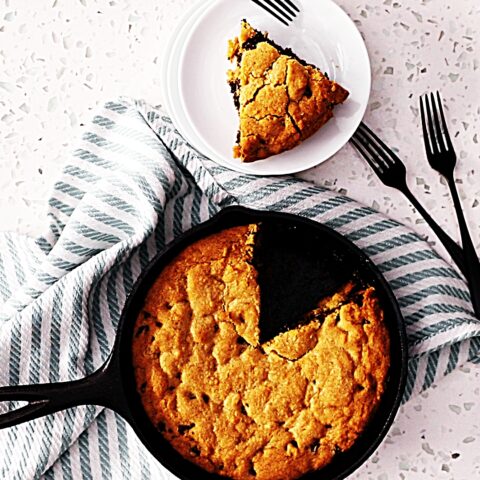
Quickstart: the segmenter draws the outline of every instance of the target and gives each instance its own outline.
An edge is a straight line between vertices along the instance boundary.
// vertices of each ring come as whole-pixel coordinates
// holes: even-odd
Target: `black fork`
[[[396,154],[366,125],[362,122],[357,130],[351,139],[352,143],[369,164],[382,182],[386,185],[402,192],[408,199],[422,216],[435,233],[461,271],[465,274],[466,270],[465,262],[463,252],[460,246],[437,224],[410,190],[407,184],[406,177],[406,169],[404,164]]]
[[[435,95],[431,93],[420,97],[420,106],[422,125],[427,158],[431,167],[446,178],[452,196],[460,230],[465,260],[466,276],[472,298],[472,302],[476,316],[480,319],[480,263],[471,238],[463,212],[454,177],[454,172],[456,164],[456,154],[448,132],[441,99],[438,90]]]
[[[251,0],[256,4],[262,8],[281,22],[288,27],[290,21],[291,23],[300,11],[300,9],[294,4],[292,0]]]

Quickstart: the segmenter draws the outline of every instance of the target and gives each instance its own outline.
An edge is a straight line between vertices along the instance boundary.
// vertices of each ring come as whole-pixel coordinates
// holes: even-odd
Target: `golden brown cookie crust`
[[[239,113],[239,137],[234,148],[234,157],[246,162],[250,162],[272,156],[295,147],[322,127],[333,115],[333,107],[345,101],[349,92],[335,82],[331,81],[318,69],[280,51],[275,44],[264,41],[255,42],[254,48],[247,42],[257,40],[260,33],[251,27],[246,21],[242,21],[240,36],[229,42],[228,59],[237,63],[237,68],[228,72],[228,80],[232,88]]]
[[[146,412],[155,426],[184,457],[209,471],[236,479],[289,480],[329,464],[336,452],[349,449],[366,425],[382,396],[389,366],[389,341],[381,309],[372,287],[356,293],[356,303],[347,300],[354,284],[349,284],[335,296],[322,302],[319,307],[326,315],[321,320],[314,318],[298,328],[281,334],[265,344],[259,345],[259,289],[254,268],[251,264],[253,239],[257,225],[231,228],[210,236],[188,247],[163,270],[148,294],[143,311],[137,318],[133,343],[133,359],[137,386]]]

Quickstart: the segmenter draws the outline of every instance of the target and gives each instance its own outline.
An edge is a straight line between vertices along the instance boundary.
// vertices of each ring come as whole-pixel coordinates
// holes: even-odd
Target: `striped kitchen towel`
[[[386,276],[398,298],[407,324],[410,350],[409,375],[405,401],[466,361],[480,361],[480,326],[473,316],[464,279],[421,239],[408,228],[342,195],[292,177],[270,178],[240,174],[213,163],[193,150],[178,133],[166,116],[142,103],[123,100],[108,103],[94,119],[78,148],[69,159],[49,201],[49,228],[43,237],[32,239],[13,234],[0,234],[0,385],[11,385],[72,380],[92,372],[105,361],[113,344],[117,324],[126,298],[139,274],[152,258],[182,232],[212,216],[226,205],[241,204],[256,208],[293,212],[319,221],[341,232],[366,252]],[[0,431],[0,478],[9,480],[48,479],[173,479],[146,451],[123,419],[111,411],[93,405],[68,410],[12,428]]]

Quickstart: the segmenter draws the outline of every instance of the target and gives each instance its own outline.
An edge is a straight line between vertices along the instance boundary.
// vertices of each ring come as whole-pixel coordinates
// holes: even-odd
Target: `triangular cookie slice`
[[[267,35],[252,28],[247,21],[242,20],[240,36],[229,42],[228,59],[237,63],[236,69],[228,71],[228,79],[234,98],[235,105],[239,112],[240,124],[236,144],[234,148],[234,157],[246,162],[250,162],[278,154],[294,147],[313,134],[332,117],[334,106],[344,102],[350,93],[338,84],[331,80],[316,67],[300,59],[289,49],[282,48],[269,39]]]

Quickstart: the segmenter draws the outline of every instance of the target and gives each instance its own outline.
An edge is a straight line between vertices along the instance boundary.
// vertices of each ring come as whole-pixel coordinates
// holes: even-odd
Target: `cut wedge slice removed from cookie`
[[[293,148],[312,135],[333,116],[333,108],[347,99],[349,92],[337,83],[331,80],[316,67],[300,59],[289,49],[282,48],[269,39],[267,35],[251,27],[247,21],[242,20],[240,37],[229,41],[228,58],[237,65],[235,69],[228,72],[228,79],[234,98],[235,105],[239,113],[240,123],[236,144],[233,150],[234,157],[246,162],[250,162],[269,157]]]

